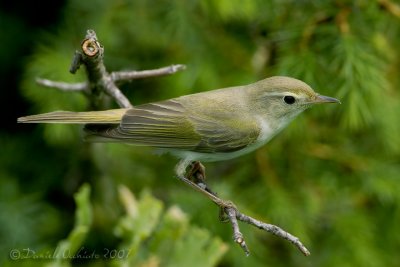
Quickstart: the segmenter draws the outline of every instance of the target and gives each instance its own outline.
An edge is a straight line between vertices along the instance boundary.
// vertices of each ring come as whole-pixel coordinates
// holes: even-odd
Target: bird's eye
[[[296,101],[295,97],[291,96],[284,96],[283,100],[284,100],[285,103],[290,105],[295,103]]]

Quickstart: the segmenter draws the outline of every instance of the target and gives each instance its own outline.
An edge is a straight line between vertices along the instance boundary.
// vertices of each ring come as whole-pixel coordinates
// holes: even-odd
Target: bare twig
[[[71,63],[70,69],[70,73],[75,74],[76,72],[79,68],[82,63],[82,55],[79,51],[75,51],[72,62]]]
[[[246,254],[247,257],[250,253],[245,241],[244,237],[240,230],[237,220],[244,222],[266,231],[287,240],[298,248],[305,256],[309,256],[311,254],[308,250],[301,242],[297,237],[285,231],[279,227],[275,225],[262,222],[240,212],[232,202],[219,199],[218,197],[214,195],[218,200],[213,202],[220,206],[228,219],[232,226],[233,232],[233,238],[236,243],[240,245],[243,250]],[[225,207],[221,205],[226,205],[226,203],[230,203]]]
[[[246,256],[250,256],[250,252],[245,242],[243,235],[240,231],[239,225],[237,221],[237,216],[238,212],[236,208],[232,207],[228,207],[224,209],[224,210],[232,226],[233,232],[233,238],[236,243],[240,245],[244,252],[245,252]]]
[[[193,169],[196,164],[191,164],[190,160],[183,159],[176,165],[175,171],[179,179],[192,188],[206,196],[220,208],[220,219],[225,222],[230,221],[233,231],[233,239],[243,250],[247,256],[250,254],[243,235],[240,230],[238,220],[244,222],[271,233],[277,236],[287,240],[297,247],[305,256],[311,255],[306,247],[302,244],[298,238],[285,231],[279,227],[274,225],[265,223],[257,220],[240,212],[233,202],[219,198],[206,183],[204,179],[200,179],[197,181],[193,181],[190,179],[197,178],[200,176],[205,177],[205,171],[204,167],[202,168]],[[190,167],[189,171],[185,171],[189,165]],[[196,162],[198,164],[202,165],[200,162]]]
[[[87,82],[75,83],[71,83],[54,81],[46,79],[41,78],[37,78],[36,81],[38,84],[43,86],[48,87],[55,88],[64,91],[74,91],[79,92],[83,91],[88,90],[88,84]]]
[[[120,107],[125,108],[130,108],[133,106],[130,102],[115,84],[106,69],[103,60],[104,53],[104,49],[97,39],[96,33],[92,30],[88,30],[85,39],[82,43],[81,47],[82,51],[81,57],[76,52],[73,59],[72,64],[70,69],[74,70],[78,69],[80,64],[84,64],[86,66],[86,70],[89,82],[89,86],[90,90],[96,97],[100,92],[104,92],[113,97]]]
[[[178,64],[152,70],[134,71],[121,71],[109,73],[106,69],[103,61],[104,53],[104,49],[98,40],[96,34],[93,30],[88,30],[81,46],[81,51],[75,51],[70,68],[70,72],[75,74],[82,64],[85,65],[88,79],[88,82],[80,83],[69,83],[37,78],[37,83],[47,87],[51,87],[66,91],[80,91],[85,93],[89,98],[93,107],[96,107],[97,96],[104,92],[113,98],[121,108],[130,108],[133,106],[130,102],[117,86],[116,82],[128,81],[134,79],[168,75],[172,74],[185,69],[185,65]]]
[[[296,237],[285,231],[279,227],[274,225],[265,223],[257,220],[251,217],[241,213],[236,209],[235,211],[236,213],[236,218],[240,221],[245,222],[249,224],[271,233],[277,236],[287,240],[297,247],[305,256],[309,256],[311,254],[310,253],[306,247],[300,242],[299,238]]]
[[[112,72],[111,75],[112,80],[115,82],[129,81],[135,79],[146,78],[150,77],[159,76],[170,75],[182,70],[186,69],[186,65],[177,64],[179,65],[173,65],[156,69],[151,70],[135,71],[122,71]]]

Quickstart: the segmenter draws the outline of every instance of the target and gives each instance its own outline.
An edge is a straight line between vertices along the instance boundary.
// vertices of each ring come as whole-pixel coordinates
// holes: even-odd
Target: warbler
[[[89,141],[110,142],[122,142],[142,146],[154,147],[163,152],[169,152],[181,159],[176,168],[176,173],[179,178],[197,190],[205,194],[221,207],[228,206],[228,202],[220,199],[203,184],[203,180],[194,182],[188,179],[197,172],[205,179],[204,167],[200,164],[193,164],[189,177],[185,176],[187,167],[194,162],[228,160],[250,152],[265,144],[299,114],[314,104],[327,103],[341,103],[338,99],[317,94],[309,85],[297,79],[280,76],[275,76],[247,85],[220,89],[187,95],[163,101],[140,105],[133,108],[83,112],[58,111],[18,118],[19,123],[59,123],[84,124],[85,139]]]
[[[220,89],[187,95],[163,101],[140,105],[127,109],[116,109],[101,111],[77,112],[59,111],[17,118],[19,123],[61,123],[84,124],[85,139],[89,141],[114,142],[122,142],[142,146],[148,146],[172,153],[178,157],[190,161],[217,161],[231,159],[252,151],[265,144],[299,114],[306,109],[315,104],[324,103],[341,103],[337,99],[317,94],[305,83],[297,79],[288,77],[276,76],[247,85]]]

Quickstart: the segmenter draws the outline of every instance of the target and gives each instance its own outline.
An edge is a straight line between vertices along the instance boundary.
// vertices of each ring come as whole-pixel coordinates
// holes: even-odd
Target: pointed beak
[[[332,97],[320,95],[318,93],[316,97],[312,102],[316,104],[321,103],[337,103],[341,104],[340,100],[337,99]]]

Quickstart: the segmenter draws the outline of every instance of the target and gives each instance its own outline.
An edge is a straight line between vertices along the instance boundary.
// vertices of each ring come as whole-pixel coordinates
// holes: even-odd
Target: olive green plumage
[[[102,111],[80,112],[59,111],[19,118],[18,122],[31,123],[74,123],[85,124],[86,140],[91,141],[99,141],[122,142],[153,147],[170,152],[182,158],[188,158],[194,160],[207,160],[211,161],[232,158],[248,152],[264,144],[289,123],[294,117],[313,104],[328,102],[338,102],[338,100],[316,94],[308,85],[299,80],[287,77],[272,77],[249,85],[226,88],[189,95],[163,101],[136,106],[131,109],[118,109]]]

